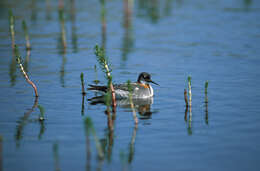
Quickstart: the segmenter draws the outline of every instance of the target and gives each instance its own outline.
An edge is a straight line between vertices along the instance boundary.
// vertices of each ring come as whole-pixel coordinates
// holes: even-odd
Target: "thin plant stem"
[[[36,85],[29,79],[29,77],[25,71],[23,66],[22,64],[21,57],[19,53],[18,47],[15,45],[15,53],[16,59],[21,71],[23,74],[27,82],[33,87],[35,94],[36,97],[40,96],[38,94],[38,93]]]
[[[188,77],[188,82],[189,96],[189,121],[192,121],[192,99],[191,84],[191,76]]]
[[[85,100],[85,97],[86,96],[82,95],[82,100],[81,113],[82,117],[84,114],[85,105],[84,107]]]
[[[105,53],[103,48],[99,48],[99,47],[97,44],[95,47],[95,53],[97,57],[99,63],[103,71],[106,75],[106,77],[109,83],[109,88],[111,92],[112,98],[112,100],[113,112],[117,111],[116,110],[116,99],[114,87],[112,83],[112,79],[111,70],[109,68],[108,60],[105,56]]]
[[[80,75],[82,88],[82,95],[86,95],[85,89],[84,86],[85,88],[84,83],[84,74],[82,72]]]
[[[107,116],[107,121],[108,127],[110,131],[113,131],[113,122],[111,118],[110,106],[111,104],[111,93],[109,92],[107,92],[105,96],[105,103],[107,107],[106,111],[105,112]],[[111,82],[107,83],[110,84],[110,83]]]
[[[187,91],[188,90],[184,89],[184,98],[186,106],[186,108],[188,108],[188,104]]]
[[[205,84],[205,121],[208,126],[208,94],[207,96],[208,93],[208,89],[207,91],[208,87],[208,81],[206,81]]]

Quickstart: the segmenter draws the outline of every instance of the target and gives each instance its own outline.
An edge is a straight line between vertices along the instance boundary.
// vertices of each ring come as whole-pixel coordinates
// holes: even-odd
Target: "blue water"
[[[82,113],[82,101],[80,75],[83,71],[86,84],[93,84],[92,80],[99,79],[102,84],[107,84],[104,75],[99,68],[93,49],[96,44],[102,45],[102,35],[100,13],[100,2],[75,0],[75,13],[71,12],[73,1],[65,1],[65,22],[68,47],[66,53],[62,52],[60,33],[60,23],[58,19],[58,2],[33,0],[24,2],[2,1],[0,6],[0,95],[0,134],[3,140],[0,144],[0,170],[54,170],[58,168],[62,170],[198,170],[259,170],[260,148],[259,124],[260,78],[259,66],[260,62],[260,24],[258,20],[260,16],[260,4],[257,0],[194,1],[188,0],[134,1],[131,24],[128,29],[124,27],[123,1],[115,0],[107,1],[107,32],[105,45],[107,55],[112,65],[113,82],[117,83],[136,80],[139,73],[145,71],[151,73],[152,79],[161,86],[153,85],[155,93],[152,104],[143,106],[147,114],[138,114],[139,121],[138,128],[135,129],[131,109],[118,106],[114,123],[114,131],[110,133],[107,125],[106,106],[101,104],[92,105],[86,100],[96,95],[88,90],[84,102],[84,109]],[[22,18],[27,22],[31,39],[32,49],[28,65],[28,74],[38,87],[39,93],[38,104],[44,108],[45,122],[36,121],[41,113],[37,107],[26,117],[26,113],[32,108],[35,99],[32,88],[28,85],[17,67],[12,66],[12,52],[8,26],[8,8],[12,8],[15,17],[16,42],[24,59],[26,55],[24,35],[21,26]],[[97,136],[105,146],[105,160],[98,160],[93,134],[86,137],[84,123],[86,116],[92,119]],[[186,78],[192,76],[192,122],[185,121],[185,105],[183,93],[188,84]],[[209,80],[208,95],[208,107],[204,102],[204,83]],[[98,72],[93,71],[96,64]],[[59,149],[54,150],[55,143]]]

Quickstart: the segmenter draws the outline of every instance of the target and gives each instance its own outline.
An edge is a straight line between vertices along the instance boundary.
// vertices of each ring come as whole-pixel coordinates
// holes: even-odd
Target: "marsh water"
[[[58,9],[58,1],[46,0],[14,1],[1,0],[0,5],[0,134],[0,170],[172,170],[260,170],[260,164],[260,78],[259,66],[260,62],[260,2],[255,0],[210,0],[206,1],[178,0],[136,0],[130,7],[132,11],[126,19],[124,9],[124,1],[116,0],[106,1],[106,34],[102,38],[101,6],[100,1],[64,0],[64,11],[67,47],[66,52],[62,47],[61,28],[62,24],[59,20]],[[131,109],[127,103],[119,100],[114,123],[114,131],[109,130],[107,122],[106,106],[102,104],[93,105],[87,99],[94,97],[95,93],[87,91],[86,96],[82,100],[80,75],[83,71],[86,85],[93,84],[93,80],[100,80],[100,84],[107,84],[104,74],[100,69],[93,50],[96,44],[103,44],[112,67],[113,82],[118,83],[136,80],[139,73],[145,71],[151,73],[152,79],[161,86],[153,85],[155,96],[147,101],[135,101],[139,122],[138,127],[135,127]],[[26,82],[14,60],[9,32],[8,9],[12,9],[15,19],[15,40],[26,63],[28,74],[38,87],[39,97],[36,102],[31,86]],[[97,136],[101,143],[105,155],[104,159],[99,159],[93,134],[86,134],[84,122],[87,117],[91,119]],[[183,91],[188,86],[187,78],[190,74],[192,78],[192,120],[189,121],[189,110],[185,119],[186,110]],[[21,25],[23,19],[27,22],[32,48],[30,56],[26,60],[25,39]],[[208,80],[208,104],[205,103],[204,83]],[[45,121],[37,121],[42,111]]]

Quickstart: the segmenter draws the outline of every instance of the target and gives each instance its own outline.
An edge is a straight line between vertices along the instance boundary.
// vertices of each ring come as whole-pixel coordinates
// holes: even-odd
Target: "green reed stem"
[[[84,83],[84,75],[81,71],[80,77],[81,79],[82,91],[82,95],[86,95],[85,89],[84,86],[85,88]]]
[[[95,54],[102,70],[106,75],[106,78],[109,84],[109,86],[108,86],[110,90],[112,95],[112,100],[113,110],[115,113],[116,109],[116,101],[115,92],[112,82],[112,78],[111,71],[113,71],[109,68],[111,68],[108,62],[108,58],[105,55],[105,53],[104,48],[99,48],[99,47],[97,44],[95,47]]]

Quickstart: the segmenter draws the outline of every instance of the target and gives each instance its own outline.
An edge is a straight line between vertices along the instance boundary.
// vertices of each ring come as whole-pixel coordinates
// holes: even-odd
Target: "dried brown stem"
[[[36,85],[30,80],[27,74],[24,69],[23,65],[20,63],[19,64],[20,68],[27,82],[33,87],[35,94],[36,97],[40,96],[38,94],[38,93]]]

